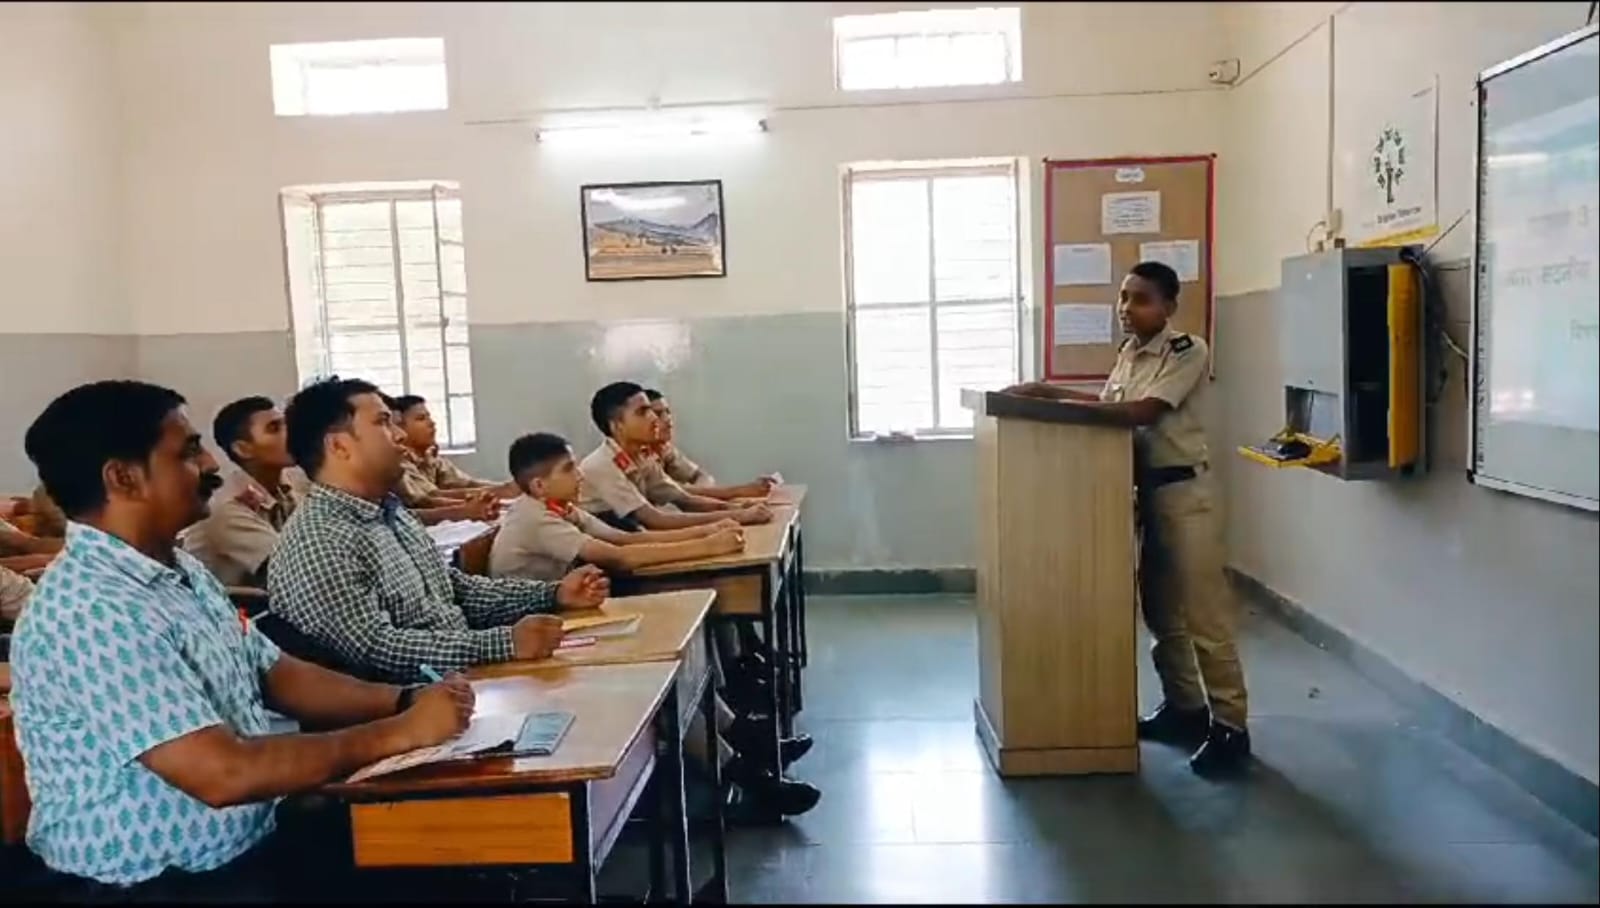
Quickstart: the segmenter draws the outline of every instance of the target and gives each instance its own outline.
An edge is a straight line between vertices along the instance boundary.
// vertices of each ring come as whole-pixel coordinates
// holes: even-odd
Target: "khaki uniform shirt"
[[[1147,398],[1159,398],[1172,407],[1152,425],[1139,428],[1135,433],[1136,463],[1143,467],[1170,467],[1195,466],[1205,463],[1208,457],[1203,426],[1197,411],[1197,402],[1207,370],[1209,348],[1201,338],[1174,330],[1169,326],[1141,347],[1136,338],[1129,338],[1118,351],[1116,362],[1101,393],[1101,400],[1131,402]]]
[[[609,438],[579,463],[585,487],[579,504],[586,511],[597,514],[609,511],[621,517],[626,517],[649,503],[660,506],[678,503],[687,496],[685,490],[667,475],[659,458],[647,454],[638,458],[629,455]]]
[[[404,472],[396,491],[407,506],[415,507],[442,489],[455,489],[470,488],[477,485],[477,481],[435,450],[421,456],[408,448],[403,453],[402,461]]]
[[[22,612],[34,590],[34,583],[22,575],[4,567],[0,567],[0,617],[9,622],[15,622]]]
[[[185,530],[179,538],[184,550],[199,560],[226,586],[252,586],[263,582],[259,572],[277,546],[281,530],[301,500],[288,480],[281,481],[278,489],[270,493],[243,470],[231,474],[212,497],[209,516]]]
[[[657,445],[653,452],[660,460],[663,470],[669,478],[682,485],[697,485],[712,486],[716,485],[715,478],[685,455],[671,442]]]
[[[585,542],[598,536],[605,526],[600,519],[573,505],[541,500],[524,495],[517,500],[508,511],[492,545],[489,563],[490,575],[496,577],[518,577],[537,580],[558,581],[571,570]]]

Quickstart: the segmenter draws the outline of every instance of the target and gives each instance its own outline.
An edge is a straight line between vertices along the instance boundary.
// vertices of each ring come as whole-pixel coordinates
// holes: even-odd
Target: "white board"
[[[1600,510],[1600,29],[1591,26],[1483,73],[1478,86],[1479,129],[1473,324],[1472,479],[1479,484],[1593,510]]]

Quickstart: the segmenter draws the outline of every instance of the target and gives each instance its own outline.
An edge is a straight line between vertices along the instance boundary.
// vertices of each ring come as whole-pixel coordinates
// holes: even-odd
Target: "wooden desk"
[[[808,644],[806,614],[806,593],[804,579],[804,543],[801,520],[797,518],[792,525],[792,545],[794,552],[794,573],[796,585],[793,591],[793,607],[791,611],[791,628],[790,637],[794,645],[794,655],[792,669],[796,712],[803,707],[801,671],[808,663]],[[802,484],[785,484],[774,489],[770,498],[771,503],[793,506],[797,511],[802,510],[808,487]]]
[[[536,670],[564,667],[677,661],[683,663],[677,681],[680,721],[685,728],[705,694],[714,692],[711,676],[711,637],[707,619],[716,595],[710,590],[703,589],[610,598],[599,609],[562,613],[569,618],[606,613],[631,612],[642,615],[636,632],[618,637],[601,637],[592,645],[557,652],[552,658],[536,661],[509,662],[470,668],[466,674],[470,679],[512,677]],[[584,636],[582,630],[572,636]]]
[[[706,735],[706,753],[714,756],[703,769],[709,774],[711,791],[721,791],[721,773],[715,757],[718,752],[716,692],[711,670],[714,643],[708,619],[716,594],[709,590],[688,590],[609,599],[599,610],[568,613],[574,617],[605,612],[634,612],[641,615],[638,630],[625,636],[599,638],[595,644],[558,653],[551,658],[534,662],[510,662],[470,669],[467,673],[472,680],[515,676],[536,670],[587,665],[611,665],[644,662],[666,662],[678,664],[676,682],[680,735],[687,735],[696,708],[700,709]],[[711,835],[712,882],[726,903],[725,822],[722,799],[718,798],[707,827]]]
[[[481,533],[462,545],[456,553],[460,570],[468,574],[486,576],[489,572],[489,560],[494,540],[499,530],[499,526],[490,526]]]
[[[774,518],[770,523],[745,527],[746,548],[743,552],[692,561],[652,566],[613,579],[614,590],[629,594],[708,588],[716,591],[716,620],[759,624],[771,656],[768,661],[772,705],[775,766],[777,736],[792,734],[793,716],[799,705],[799,662],[795,650],[797,598],[801,584],[796,545],[799,510],[792,505],[773,505]]]
[[[802,484],[784,484],[774,488],[770,494],[768,500],[769,504],[777,505],[779,504],[800,508],[807,493],[807,486]]]
[[[663,747],[664,761],[657,758],[658,742],[677,742],[676,661],[530,669],[518,675],[475,681],[478,715],[553,709],[573,712],[576,718],[556,753],[546,757],[500,757],[435,764],[359,782],[325,786],[323,793],[349,802],[353,859],[359,869],[524,867],[539,869],[565,897],[592,904],[596,898],[595,877],[651,779],[661,799],[653,806],[652,889],[660,882],[665,838],[685,839],[681,745]],[[690,886],[686,872],[675,874],[676,896],[687,901]]]

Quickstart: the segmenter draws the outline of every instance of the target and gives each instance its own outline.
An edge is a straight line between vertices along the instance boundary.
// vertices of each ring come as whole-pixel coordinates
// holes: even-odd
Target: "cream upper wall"
[[[1215,151],[1225,95],[1206,84],[1205,69],[1222,45],[1216,7],[1200,4],[1024,4],[1024,82],[1012,87],[844,97],[832,87],[830,16],[887,4],[668,4],[268,5],[141,5],[121,11],[116,36],[126,179],[121,262],[135,330],[143,335],[287,329],[276,193],[283,185],[420,178],[459,179],[463,189],[471,320],[478,324],[840,310],[839,165],[856,160],[985,156],[1059,157]],[[587,283],[583,278],[576,187],[583,182],[713,178],[725,180],[729,278],[625,285]],[[271,111],[267,47],[274,42],[440,34],[447,39],[452,105],[449,112],[372,117],[279,119]],[[538,145],[531,136],[539,110],[641,105],[654,95],[664,104],[755,101],[769,112],[770,133],[727,145],[575,152]]]
[[[0,243],[7,265],[7,284],[0,306],[0,334],[124,333],[132,327],[132,316],[116,295],[116,254],[117,134],[110,84],[110,39],[93,7],[73,4],[0,3],[0,125]]]
[[[1330,169],[1333,206],[1344,213],[1348,231],[1352,196],[1360,187],[1349,185],[1341,161],[1366,153],[1365,117],[1438,79],[1438,219],[1441,230],[1469,210],[1473,200],[1474,80],[1480,70],[1581,26],[1588,4],[1580,3],[1227,3],[1220,14],[1229,55],[1241,57],[1244,77],[1228,98],[1225,137],[1218,178],[1218,295],[1266,289],[1278,285],[1281,259],[1306,252],[1306,235],[1328,209]],[[1441,261],[1470,255],[1470,223],[1462,223],[1433,250]]]

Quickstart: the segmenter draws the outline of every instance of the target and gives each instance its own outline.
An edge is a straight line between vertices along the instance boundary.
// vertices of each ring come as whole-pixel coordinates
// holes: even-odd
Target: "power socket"
[[[1326,213],[1324,221],[1325,225],[1325,235],[1330,239],[1339,236],[1342,231],[1342,210],[1338,208],[1333,208]]]

